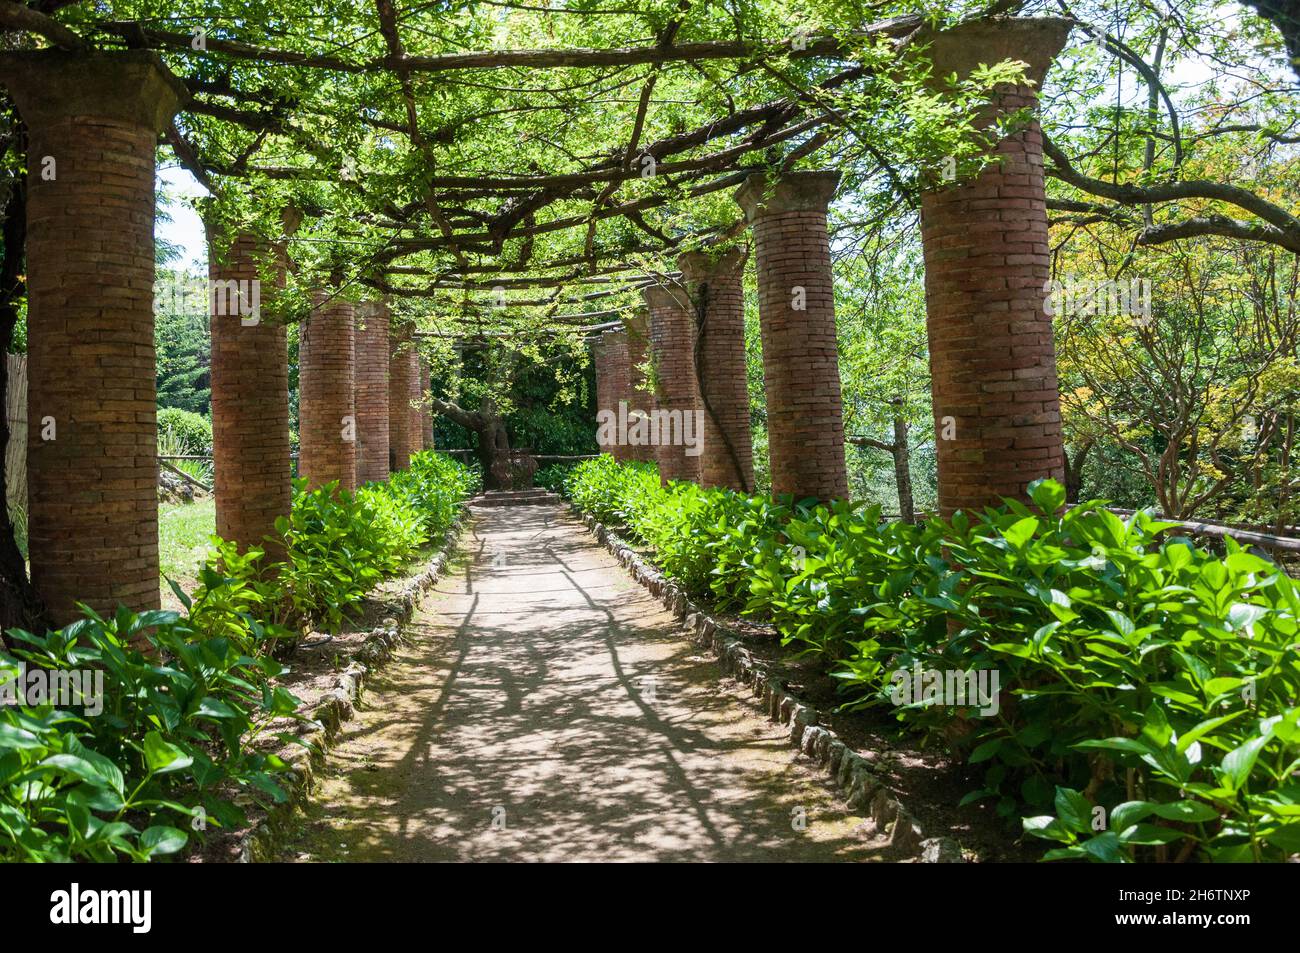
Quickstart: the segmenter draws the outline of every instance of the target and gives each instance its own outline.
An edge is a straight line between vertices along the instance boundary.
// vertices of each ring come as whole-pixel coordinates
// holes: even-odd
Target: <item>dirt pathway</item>
[[[827,785],[785,743],[779,730],[718,681],[717,669],[681,631],[678,625],[572,517],[553,506],[481,509],[462,542],[463,554],[412,621],[409,640],[367,690],[364,708],[344,729],[287,859],[331,861],[457,861],[500,860],[589,861],[815,861],[882,859],[880,847]]]

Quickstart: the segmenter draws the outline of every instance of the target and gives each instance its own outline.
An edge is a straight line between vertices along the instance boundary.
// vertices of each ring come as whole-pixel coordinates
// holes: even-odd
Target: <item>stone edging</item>
[[[819,724],[820,712],[797,697],[753,655],[725,624],[701,610],[677,584],[671,582],[609,528],[570,504],[569,508],[605,548],[628,570],[635,580],[664,603],[698,644],[712,649],[724,671],[748,687],[770,719],[788,727],[790,743],[832,774],[851,811],[872,818],[878,831],[888,831],[890,847],[921,863],[963,863],[960,847],[950,836],[924,838],[920,825],[874,773],[869,762],[843,742],[832,729]]]
[[[261,862],[270,859],[277,836],[288,824],[310,795],[317,775],[342,725],[351,720],[367,681],[391,656],[394,649],[403,639],[403,628],[409,622],[427,590],[433,586],[455,549],[464,526],[467,510],[462,506],[461,513],[445,534],[440,548],[419,574],[411,577],[399,593],[384,600],[383,606],[390,612],[350,656],[344,669],[336,675],[333,685],[310,712],[298,735],[305,746],[296,746],[283,757],[289,766],[284,784],[290,794],[284,803],[275,806],[240,838],[238,857],[240,863]]]

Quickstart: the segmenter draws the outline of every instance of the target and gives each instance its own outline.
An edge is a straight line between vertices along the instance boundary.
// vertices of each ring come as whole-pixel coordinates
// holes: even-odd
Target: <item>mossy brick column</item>
[[[704,487],[723,487],[750,493],[753,488],[753,467],[744,332],[743,272],[748,249],[731,249],[715,257],[704,251],[687,253],[678,259],[697,313],[703,315],[697,329],[700,359],[697,370],[704,423],[704,436],[700,481]]]
[[[0,54],[0,75],[29,130],[26,236],[27,317],[29,366],[28,419],[29,548],[32,581],[56,626],[75,620],[78,600],[105,614],[122,604],[135,611],[159,608],[154,317],[154,181],[156,140],[175,112],[185,91],[152,53],[74,54],[48,50]]]
[[[420,383],[420,390],[425,400],[421,407],[421,427],[423,448],[427,450],[434,450],[433,415],[432,410],[426,399],[431,391],[431,369],[427,360],[421,356],[419,363]]]
[[[412,419],[410,403],[414,389],[411,356],[411,328],[407,323],[390,327],[389,346],[389,470],[395,472],[408,468],[413,445],[411,437]]]
[[[735,194],[753,230],[759,299],[759,315],[767,405],[770,464],[773,493],[826,501],[848,497],[848,488],[827,211],[840,177],[836,171],[793,172],[771,186],[761,174],[752,174]]]
[[[336,481],[342,489],[353,490],[356,486],[356,440],[357,428],[355,402],[355,317],[353,304],[326,292],[315,292],[310,316],[300,329],[299,362],[300,384],[299,421],[300,443],[299,476],[306,478],[311,489]]]
[[[412,454],[425,450],[423,412],[424,392],[421,379],[419,354],[412,343],[408,356],[410,365],[411,387],[411,394],[408,402],[410,406],[410,427],[409,436]]]
[[[694,364],[694,349],[696,337],[695,316],[685,291],[677,287],[657,285],[643,289],[649,315],[650,343],[657,380],[655,412],[659,421],[657,442],[654,449],[662,484],[672,480],[700,481],[699,389]],[[695,454],[689,454],[684,438],[688,432],[693,436]]]
[[[356,480],[358,486],[371,482],[387,481],[389,471],[389,410],[390,318],[387,303],[379,301],[368,301],[356,306],[355,361],[355,402],[357,423]]]
[[[209,276],[214,289],[237,281],[243,289],[258,281],[261,308],[258,314],[247,313],[247,300],[237,309],[222,303],[231,297],[212,294],[211,335],[211,381],[216,529],[219,536],[237,543],[241,551],[253,547],[266,548],[268,562],[283,556],[275,524],[278,517],[289,515],[292,499],[292,469],[289,425],[287,336],[285,327],[265,315],[267,301],[284,283],[284,252],[244,232],[229,242],[215,233],[209,233]],[[263,279],[272,277],[271,286]]]
[[[624,398],[628,404],[629,417],[634,413],[649,414],[657,407],[655,397],[648,386],[641,368],[645,364],[650,353],[650,329],[649,312],[641,307],[623,319],[627,337],[628,361],[628,380]],[[645,462],[656,461],[655,448],[648,444],[628,446],[627,459]]]
[[[1052,321],[1046,312],[1044,288],[1050,278],[1041,130],[1032,120],[996,145],[992,163],[972,179],[923,191],[921,217],[931,375],[936,432],[939,506],[945,516],[957,510],[976,511],[1010,497],[1024,497],[1028,483],[1042,477],[1064,478],[1064,458]],[[1028,63],[1027,77],[1037,85],[1069,33],[1066,21],[1025,19],[971,24],[933,35],[929,44],[936,75],[967,74],[978,65],[1010,59]],[[1032,85],[1001,87],[985,119],[1038,104]]]

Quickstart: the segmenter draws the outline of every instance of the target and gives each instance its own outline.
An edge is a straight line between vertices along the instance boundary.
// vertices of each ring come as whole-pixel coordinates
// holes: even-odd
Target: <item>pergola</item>
[[[803,35],[772,43],[717,39],[679,43],[673,25],[643,45],[609,49],[498,49],[425,55],[407,52],[409,21],[391,0],[376,0],[375,27],[383,51],[305,50],[162,29],[148,23],[100,21],[85,35],[28,8],[5,4],[3,25],[43,38],[46,48],[0,52],[0,74],[28,129],[26,254],[29,301],[30,555],[32,580],[57,625],[76,617],[76,603],[141,610],[159,606],[153,287],[155,155],[160,139],[217,198],[206,211],[213,282],[260,282],[261,313],[212,314],[212,404],[218,533],[243,545],[262,545],[291,502],[287,343],[275,300],[291,268],[313,292],[300,355],[301,472],[314,484],[384,479],[427,440],[427,427],[410,405],[429,385],[411,342],[419,332],[397,316],[403,301],[436,300],[457,334],[492,300],[520,316],[519,332],[547,326],[577,334],[618,319],[594,344],[599,405],[704,411],[704,453],[690,457],[681,446],[615,447],[616,456],[657,459],[663,477],[752,491],[753,468],[745,366],[742,280],[748,266],[757,274],[773,492],[829,500],[848,495],[827,211],[841,178],[837,171],[805,167],[836,127],[817,93],[854,83],[890,61],[931,60],[936,87],[992,62],[1022,61],[1024,80],[998,86],[980,119],[987,130],[1035,108],[1037,86],[1069,34],[1070,22],[1054,19],[981,19],[937,29],[912,16],[872,24],[852,39]],[[1033,119],[1011,123],[976,174],[947,181],[937,175],[920,197],[941,510],[972,509],[1023,493],[1031,480],[1064,473],[1052,323],[1043,306],[1049,260],[1041,133]],[[456,174],[457,127],[431,125],[424,83],[431,77],[499,71],[623,70],[644,65],[628,135],[599,156],[574,156],[578,170]],[[738,76],[779,58],[824,63],[813,86],[645,142],[659,67],[734,62]],[[372,138],[357,147],[361,164],[335,171],[309,159],[324,96],[357,88],[387,97],[357,112]],[[652,217],[719,194],[735,196],[732,220],[668,229]],[[290,70],[301,88],[293,98],[249,83],[242,63]],[[301,151],[304,161],[280,164],[260,157],[270,141]],[[259,206],[256,189],[270,182],[297,190]],[[658,371],[653,393],[637,371],[649,355]],[[407,159],[422,172],[409,182],[392,175]],[[312,242],[321,222],[329,222],[331,241]],[[57,439],[41,439],[47,420],[57,423]]]

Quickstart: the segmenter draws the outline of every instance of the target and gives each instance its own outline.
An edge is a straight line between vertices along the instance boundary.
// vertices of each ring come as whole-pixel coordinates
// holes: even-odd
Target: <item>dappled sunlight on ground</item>
[[[309,860],[678,860],[789,861],[874,859],[881,849],[825,782],[797,759],[779,729],[722,688],[715,665],[703,657],[671,618],[575,521],[549,505],[482,512],[462,545],[468,550],[415,617],[408,640],[391,664],[370,683],[363,711],[344,728],[298,838],[285,857]]]

